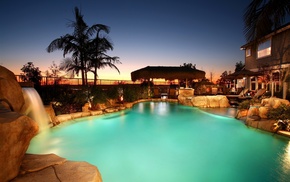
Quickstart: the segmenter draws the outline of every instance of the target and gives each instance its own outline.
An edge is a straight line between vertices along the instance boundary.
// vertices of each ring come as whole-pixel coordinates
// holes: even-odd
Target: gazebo
[[[188,67],[184,67],[160,66],[148,66],[132,72],[131,73],[131,80],[134,81],[142,79],[146,79],[148,80],[156,78],[157,79],[173,80],[176,79],[182,80],[195,79],[200,79],[205,78],[205,72],[200,70]]]
[[[136,80],[140,80],[144,79],[145,80],[155,79],[176,80],[174,79],[182,80],[186,80],[186,88],[184,89],[179,89],[179,94],[187,93],[188,95],[192,96],[194,93],[194,89],[188,89],[187,82],[188,79],[201,79],[205,78],[205,72],[194,68],[189,67],[185,67],[179,66],[181,67],[163,66],[148,66],[132,72],[131,73],[131,80],[135,82]],[[169,89],[169,95],[172,96],[170,95],[176,96],[176,90],[174,89]],[[161,93],[161,99],[167,98],[168,94],[168,92]],[[154,90],[154,95],[159,96],[159,90],[157,94]]]

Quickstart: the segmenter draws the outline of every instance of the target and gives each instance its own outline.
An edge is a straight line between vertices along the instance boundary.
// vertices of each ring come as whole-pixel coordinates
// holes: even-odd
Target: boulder
[[[277,98],[275,97],[270,97],[272,98],[267,98],[262,100],[261,104],[264,106],[266,106],[276,108],[280,106],[282,104],[288,105],[290,104],[288,100],[284,99]]]
[[[248,113],[248,110],[246,109],[240,109],[237,111],[236,118],[238,119],[242,119],[246,117],[247,117]]]
[[[90,112],[92,116],[96,115],[100,115],[104,113],[103,112],[102,110],[98,110],[96,111],[90,111]]]
[[[116,108],[107,108],[106,107],[105,112],[110,113],[117,112],[119,110]]]
[[[124,107],[128,108],[132,108],[135,103],[136,102],[126,102],[122,104],[124,105]]]
[[[16,81],[17,81],[15,76],[13,72],[4,67],[0,65],[0,77],[3,78],[8,79],[6,78],[12,79]]]
[[[200,107],[208,107],[209,104],[208,103],[207,97],[205,96],[197,96],[193,97],[191,101],[193,106]]]
[[[229,101],[227,97],[223,95],[219,95],[216,97],[219,97],[220,102],[219,100],[220,106],[221,107],[223,108],[230,107],[230,105]]]
[[[97,167],[90,164],[86,162],[80,162],[68,161],[64,158],[62,158],[54,154],[46,154],[42,155],[26,154],[24,158],[23,162],[21,166],[21,171],[20,175],[13,179],[11,182],[20,182],[43,181],[62,181],[77,182],[81,181],[100,182],[102,181],[101,175]]]
[[[185,97],[181,95],[179,95],[178,98],[179,103],[183,105],[189,106],[193,106],[192,101],[192,99],[191,101],[192,97]]]
[[[259,116],[259,107],[258,107],[253,106],[249,108],[247,116]]]
[[[2,66],[0,66],[0,104],[1,102],[3,106],[13,111],[19,112],[21,113],[23,105],[24,105],[24,99],[21,87],[20,86],[16,80],[15,76],[11,71],[7,69]]]
[[[89,112],[89,110],[91,107],[89,103],[86,103],[82,108],[82,112]]]
[[[193,97],[194,95],[194,89],[188,88],[184,88],[182,89],[183,88],[179,89],[179,95],[183,97]]]
[[[249,117],[248,119],[247,117],[246,124],[246,125],[251,126],[251,127],[259,129],[270,132],[273,132],[275,120],[256,120]]]
[[[45,105],[44,107],[47,114],[48,114],[49,118],[53,125],[57,125],[58,124],[56,120],[56,117],[52,104],[48,104],[50,105]]]
[[[56,121],[56,122],[61,123],[66,121],[71,120],[73,119],[71,115],[72,114],[64,114],[62,115],[58,115],[55,117]]]
[[[208,102],[210,108],[216,108],[220,107],[220,101],[218,97],[216,96],[207,96]]]
[[[72,119],[81,118],[82,116],[82,112],[75,112],[77,113],[72,113],[70,114],[72,118]]]
[[[82,117],[91,116],[91,112],[87,111],[89,112],[82,112]]]
[[[267,112],[268,114],[269,107],[268,107],[263,106],[259,107],[259,116],[263,119],[267,119]]]
[[[90,164],[86,162],[80,162],[68,161],[61,165],[56,165],[55,168],[56,174],[60,181],[78,182],[82,181],[101,182],[102,180],[100,172],[99,172],[97,167]]]
[[[0,109],[1,114],[0,123],[0,170],[0,181],[8,181],[12,179],[18,175],[19,169],[23,158],[29,145],[31,139],[36,135],[38,131],[38,127],[37,123],[28,117],[15,112],[11,112],[10,110],[5,110],[2,105]]]
[[[193,106],[200,107],[221,108],[220,107],[224,108],[225,107],[229,107],[230,105],[228,100],[226,96],[220,95],[217,95],[213,96],[194,96],[191,101]]]

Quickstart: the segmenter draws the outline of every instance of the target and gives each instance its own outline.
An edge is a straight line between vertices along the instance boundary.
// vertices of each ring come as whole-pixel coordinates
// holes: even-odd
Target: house
[[[283,98],[285,94],[290,91],[289,89],[290,73],[290,23],[289,23],[275,30],[269,34],[263,37],[257,41],[250,42],[240,47],[245,51],[245,69],[255,72],[260,72],[263,76],[256,76],[250,77],[248,81],[246,86],[251,90],[257,90],[261,88],[265,88],[271,92],[273,97],[275,92],[279,92],[283,91]]]

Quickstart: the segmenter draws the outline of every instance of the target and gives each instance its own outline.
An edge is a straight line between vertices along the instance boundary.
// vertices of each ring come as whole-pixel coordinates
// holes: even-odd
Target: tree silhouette
[[[84,22],[83,17],[79,9],[75,6],[75,21],[70,22],[69,26],[73,28],[74,30],[72,34],[67,34],[56,39],[51,42],[47,48],[47,52],[52,52],[56,50],[63,50],[63,54],[64,58],[67,54],[71,54],[71,59],[66,59],[61,67],[63,69],[74,73],[75,74],[79,74],[81,71],[82,83],[83,85],[87,85],[87,74],[93,64],[89,61],[93,61],[91,56],[92,54],[92,50],[96,50],[95,57],[97,58],[100,56],[97,54],[101,53],[98,48],[98,44],[93,44],[94,40],[93,38],[95,35],[100,38],[100,32],[109,33],[109,27],[105,25],[101,24],[95,24],[90,27]]]
[[[244,32],[245,36],[248,42],[253,41],[255,41],[264,36],[268,34],[275,29],[283,25],[285,21],[285,18],[290,15],[290,0],[252,0],[252,2],[248,5],[244,14],[244,25],[245,23]]]
[[[21,69],[22,73],[23,71],[22,77],[21,77],[23,81],[30,81],[34,83],[34,87],[38,88],[41,84],[41,78],[42,80],[41,72],[38,67],[35,67],[33,63],[34,62],[28,62],[27,64],[23,65],[23,67]]]

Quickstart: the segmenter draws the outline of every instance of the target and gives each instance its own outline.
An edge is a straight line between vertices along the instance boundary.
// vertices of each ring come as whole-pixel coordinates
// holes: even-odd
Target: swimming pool
[[[28,153],[42,154],[53,153],[71,160],[86,161],[98,167],[101,173],[104,182],[164,182],[178,181],[182,182],[203,181],[248,181],[272,181],[286,181],[290,179],[290,139],[249,128],[237,119],[210,114],[193,107],[182,106],[176,103],[160,102],[144,102],[134,105],[132,109],[116,113],[78,119],[63,124],[42,133],[33,138],[29,147]]]

